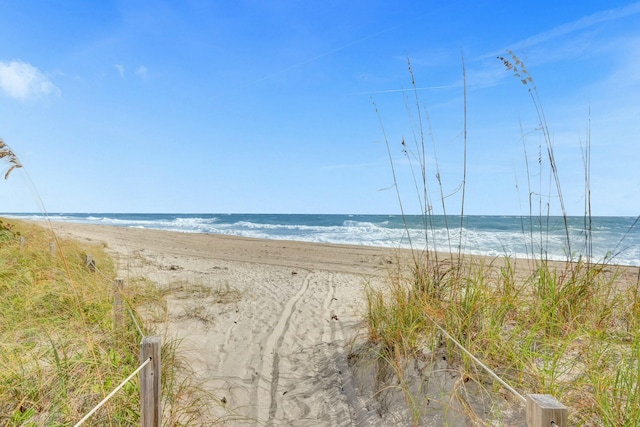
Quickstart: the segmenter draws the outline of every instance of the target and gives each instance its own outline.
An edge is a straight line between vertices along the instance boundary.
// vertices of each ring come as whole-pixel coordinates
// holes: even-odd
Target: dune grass
[[[126,320],[124,329],[114,330],[113,313],[113,281],[117,274],[112,261],[102,246],[83,246],[77,242],[58,239],[49,231],[37,226],[15,221],[0,222],[0,357],[0,426],[40,425],[73,425],[79,420],[140,365],[139,357],[141,334],[152,335],[135,311],[136,306],[162,304],[163,295],[149,281],[133,280],[126,287]],[[204,393],[197,385],[178,349],[178,342],[163,339],[162,355],[163,365],[163,426],[198,425]],[[133,378],[108,403],[94,414],[87,425],[134,425],[140,422],[139,379]],[[85,264],[85,254],[91,254],[100,271],[92,272]],[[50,242],[55,242],[55,251],[51,253]]]
[[[85,267],[83,258],[86,250],[70,242],[59,241],[53,257],[50,253],[51,235],[38,227],[5,223],[4,238],[0,248],[0,286],[3,297],[0,302],[2,345],[0,353],[0,417],[3,424],[10,425],[33,423],[40,425],[64,425],[83,416],[115,386],[138,367],[138,338],[136,330],[113,331],[111,284]],[[132,382],[100,413],[96,414],[96,422],[134,423],[137,419],[137,388]],[[90,251],[106,277],[115,277],[114,268],[104,252],[91,247]],[[24,248],[20,247],[19,236],[25,239]]]
[[[422,357],[442,358],[460,380],[451,389],[445,406],[462,413],[474,425],[524,425],[524,414],[519,397],[531,393],[551,394],[569,408],[570,425],[593,426],[640,426],[640,273],[639,269],[609,265],[607,260],[592,262],[590,248],[591,207],[590,194],[590,152],[588,140],[583,155],[585,166],[585,257],[573,259],[559,177],[550,134],[533,79],[515,54],[508,52],[500,61],[525,87],[531,96],[539,121],[546,152],[538,153],[540,176],[544,163],[551,181],[539,185],[557,189],[552,199],[559,202],[565,225],[568,258],[566,262],[549,262],[544,247],[529,246],[529,259],[466,257],[457,242],[439,242],[440,247],[450,249],[448,254],[412,249],[407,271],[400,266],[391,273],[385,289],[367,287],[367,311],[365,315],[368,340],[374,347],[376,356],[393,370],[396,379],[381,385],[401,390],[414,425],[419,425],[430,412],[429,401],[438,397],[412,387],[405,380],[411,362]],[[430,216],[432,203],[426,177],[435,173],[440,194],[444,194],[439,171],[427,171],[423,126],[418,119],[419,127],[414,152],[407,154],[407,143],[402,140],[402,148],[410,162],[418,159],[418,176],[413,179],[423,213],[427,243],[432,233]],[[529,221],[543,223],[548,219],[550,199],[532,198],[545,192],[533,191],[529,180]],[[489,367],[521,395],[511,393],[444,335],[443,330]],[[395,187],[398,188],[392,157],[387,143]],[[523,241],[533,241],[527,233],[523,224]],[[416,81],[409,63],[413,87]],[[445,199],[441,197],[443,209],[446,216]],[[534,212],[534,206],[540,206],[540,212]],[[514,410],[521,414],[510,418]],[[463,164],[466,170],[466,149]],[[478,401],[490,403],[478,406]]]
[[[390,277],[388,289],[367,289],[368,312],[366,318],[369,341],[376,344],[381,358],[393,361],[401,384],[403,364],[398,363],[398,354],[406,360],[426,351],[433,354],[446,350],[448,364],[464,378],[482,386],[489,393],[497,393],[501,386],[447,339],[435,325],[440,326],[521,394],[544,393],[553,395],[570,409],[572,424],[583,425],[631,426],[640,423],[638,379],[640,332],[638,321],[640,302],[638,292],[640,285],[636,271],[577,263],[541,263],[530,273],[528,265],[523,265],[525,272],[518,271],[510,258],[487,260],[469,258],[442,276],[437,284],[438,294],[428,291],[415,280],[416,276],[422,277],[423,272],[414,270],[409,274]],[[506,395],[505,400],[518,401],[514,397]]]

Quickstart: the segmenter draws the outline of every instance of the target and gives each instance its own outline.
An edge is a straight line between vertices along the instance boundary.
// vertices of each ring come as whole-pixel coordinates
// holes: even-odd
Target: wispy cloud
[[[374,167],[378,167],[382,164],[383,165],[386,163],[374,162],[367,163],[350,163],[336,164],[326,165],[321,168],[327,170],[341,170],[358,169],[356,170],[365,169],[369,169]]]
[[[116,64],[113,66],[117,69],[120,76],[121,77],[123,78],[125,73],[125,69],[123,65],[121,64]]]
[[[433,90],[444,89],[459,88],[465,86],[461,83],[457,83],[455,84],[435,86],[416,87],[388,89],[384,90],[370,91],[354,93],[354,95],[366,95],[375,94],[396,93],[401,92],[406,93],[410,93],[414,91],[420,91]]]
[[[51,95],[49,94],[59,95],[60,91],[46,76],[35,67],[27,63],[20,61],[12,61],[8,63],[0,61],[0,89],[8,96],[16,99],[23,100],[43,95]]]
[[[555,27],[504,46],[497,50],[484,53],[470,60],[470,67],[476,68],[469,74],[471,80],[467,82],[470,88],[495,86],[509,76],[499,67],[495,68],[495,60],[497,56],[505,55],[506,49],[513,51],[526,62],[529,67],[569,60],[573,58],[581,58],[602,54],[602,50],[610,50],[620,42],[618,36],[612,35],[594,37],[593,32],[588,30],[595,28],[599,25],[616,21],[633,15],[640,14],[640,1],[627,6],[601,11]]]
[[[137,68],[136,73],[139,76],[144,79],[145,78],[146,78],[148,73],[148,69],[143,65],[142,65]]]
[[[563,24],[549,30],[534,35],[504,47],[516,52],[544,43],[552,41],[559,38],[603,23],[615,21],[626,17],[640,13],[640,1],[626,6],[618,8],[606,10],[587,16],[581,18],[571,22]],[[488,53],[478,59],[492,58],[499,54],[503,54],[505,50],[501,50]]]
[[[634,3],[629,5],[619,8],[602,11],[579,19],[575,21],[558,26],[550,30],[533,36],[509,46],[513,50],[519,50],[564,36],[574,32],[588,28],[598,24],[617,20],[635,14],[640,13],[640,3]]]

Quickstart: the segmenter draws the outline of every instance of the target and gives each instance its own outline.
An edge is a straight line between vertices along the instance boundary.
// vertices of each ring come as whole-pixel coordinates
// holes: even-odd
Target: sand
[[[252,239],[236,237],[62,223],[50,223],[57,235],[85,242],[103,244],[118,263],[119,274],[127,281],[143,275],[169,291],[165,313],[143,313],[146,323],[169,339],[181,339],[180,348],[203,386],[212,393],[211,410],[213,417],[227,425],[306,425],[346,426],[389,425],[389,420],[362,384],[368,382],[369,372],[353,372],[348,361],[351,347],[363,335],[364,291],[367,284],[377,286],[385,280],[397,254],[391,249],[369,247]]]

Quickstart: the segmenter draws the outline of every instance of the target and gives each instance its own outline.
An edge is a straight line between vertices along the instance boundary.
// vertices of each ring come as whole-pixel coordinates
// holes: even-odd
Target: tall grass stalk
[[[466,190],[467,170],[467,94],[466,73],[466,69],[464,59],[464,55],[461,55],[463,83],[463,162],[462,171],[463,175],[462,179],[461,190],[460,227],[460,233],[458,248],[458,262],[461,262],[461,258],[463,251],[463,236],[465,212],[464,210]]]
[[[398,203],[405,228],[408,229],[405,213],[396,175],[394,162],[389,141],[387,137],[382,118],[377,105],[374,100],[373,102],[374,108],[380,124],[382,131],[389,158],[393,180],[392,186],[396,192]],[[413,248],[413,245],[411,239],[411,235],[407,232],[407,237],[410,247]]]
[[[585,246],[585,252],[588,262],[591,262],[593,257],[592,236],[592,221],[591,198],[591,117],[590,106],[588,122],[586,145],[583,150],[584,177],[584,193],[585,197],[584,216]]]
[[[500,55],[498,58],[504,65],[506,69],[513,72],[514,77],[518,78],[522,84],[526,87],[539,120],[540,129],[545,143],[548,163],[550,167],[550,171],[556,188],[556,192],[559,203],[564,225],[567,249],[567,258],[571,259],[572,254],[568,222],[568,217],[562,192],[561,183],[554,152],[554,147],[541,100],[534,81],[524,64],[512,51],[506,50],[511,60]]]

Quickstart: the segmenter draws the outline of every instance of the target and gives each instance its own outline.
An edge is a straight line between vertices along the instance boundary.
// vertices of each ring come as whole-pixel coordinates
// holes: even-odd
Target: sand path
[[[365,398],[359,394],[348,365],[349,346],[361,331],[365,283],[375,285],[386,278],[388,267],[393,264],[394,250],[355,246],[313,244],[298,242],[248,239],[236,237],[60,223],[51,223],[58,235],[92,243],[104,243],[118,262],[121,275],[126,278],[143,276],[170,290],[165,313],[148,313],[149,322],[168,336],[179,339],[199,380],[216,397],[211,406],[213,416],[226,425],[356,426],[383,425],[380,417]]]

